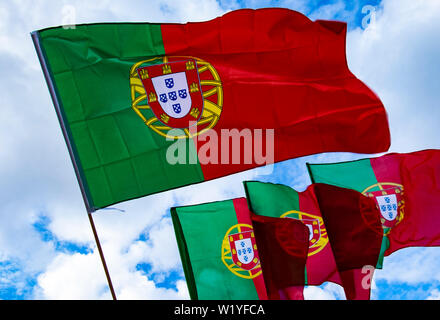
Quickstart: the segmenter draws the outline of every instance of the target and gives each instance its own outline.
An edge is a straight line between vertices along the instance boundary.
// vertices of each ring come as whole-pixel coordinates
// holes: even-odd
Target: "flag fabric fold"
[[[304,300],[303,289],[305,282],[305,268],[308,251],[309,230],[303,223],[297,220],[267,217],[251,214],[251,217],[261,264],[264,279],[267,292],[268,298],[272,300],[286,299],[293,300]]]
[[[375,266],[377,262],[382,240],[382,227],[380,221],[379,212],[373,200],[365,196],[354,190],[342,188],[330,185],[317,183],[313,185],[332,249],[339,271],[354,269],[367,265],[371,265]]]
[[[371,283],[363,279],[365,277],[371,277],[380,255],[383,234],[381,225],[379,212],[373,199],[367,197],[354,190],[342,188],[330,185],[317,183],[314,187],[320,209],[322,214],[341,280],[347,299],[352,300],[370,300],[370,293]]]
[[[333,151],[375,153],[387,151],[390,143],[387,115],[380,99],[364,84],[351,73],[347,65],[345,52],[346,24],[332,21],[312,21],[300,13],[286,9],[235,10],[210,21],[183,24],[169,23],[103,23],[76,25],[74,29],[50,28],[34,32],[33,37],[51,92],[89,212],[120,202],[220,177],[270,163],[311,154]],[[245,140],[237,149],[230,135],[222,136],[225,131],[237,130],[238,142]],[[253,140],[249,142],[245,136],[249,131]],[[260,137],[261,143],[254,143]]]

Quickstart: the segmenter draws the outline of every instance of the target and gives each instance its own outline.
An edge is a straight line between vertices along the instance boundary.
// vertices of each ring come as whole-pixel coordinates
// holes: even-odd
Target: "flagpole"
[[[94,223],[92,215],[93,209],[89,202],[84,184],[82,180],[79,168],[76,162],[75,156],[63,118],[59,102],[56,93],[55,87],[52,81],[48,67],[44,58],[44,54],[40,44],[38,32],[32,32],[31,35],[37,54],[41,66],[44,74],[45,78],[56,112],[68,150],[80,188],[84,203],[86,207],[87,213],[94,237],[104,269],[108,284],[113,300],[117,300],[109,272],[107,266],[104,255]]]
[[[107,266],[102,248],[99,239],[95,226],[92,215],[92,213],[88,213],[87,215],[88,215],[90,223],[95,240],[100,256],[104,269],[108,284],[113,300],[117,300],[116,296],[111,279]]]

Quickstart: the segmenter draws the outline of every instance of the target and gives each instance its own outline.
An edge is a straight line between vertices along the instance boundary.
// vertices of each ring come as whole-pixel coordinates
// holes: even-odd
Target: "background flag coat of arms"
[[[110,23],[77,25],[74,29],[52,28],[35,31],[32,35],[89,212],[123,201],[224,176],[266,164],[255,158],[245,162],[241,145],[240,163],[220,162],[225,156],[220,149],[219,163],[200,161],[199,154],[208,142],[206,137],[210,128],[220,136],[222,129],[274,130],[274,162],[311,154],[332,151],[375,153],[387,151],[390,141],[387,117],[380,99],[349,71],[345,55],[346,23],[330,21],[311,21],[300,13],[285,9],[238,10],[210,21],[184,24],[124,23]],[[174,164],[166,161],[167,149],[180,138],[188,143],[186,163]],[[228,154],[231,158],[233,145],[229,144]],[[180,130],[178,134],[170,134],[171,129]]]
[[[312,182],[325,183],[356,190],[373,199],[380,211],[384,236],[382,253],[386,256],[402,248],[416,246],[440,246],[440,231],[438,227],[440,220],[440,187],[440,150],[424,150],[410,153],[391,153],[380,157],[346,162],[323,164],[307,164]]]
[[[254,181],[248,181],[244,183],[250,210],[257,215],[278,218],[289,218],[301,221],[309,228],[309,248],[305,271],[305,285],[319,285],[326,281],[334,282],[343,286],[347,299],[370,299],[370,288],[362,285],[362,274],[364,266],[375,266],[379,257],[382,239],[382,232],[378,210],[373,200],[356,191],[324,184],[314,184],[310,186],[303,192],[298,192],[287,186],[279,184],[265,183]],[[314,229],[313,225],[320,226]],[[315,238],[312,234],[319,235]]]

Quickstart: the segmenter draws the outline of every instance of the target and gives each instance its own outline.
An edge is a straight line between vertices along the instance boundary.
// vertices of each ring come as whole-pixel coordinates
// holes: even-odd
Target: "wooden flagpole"
[[[100,256],[104,269],[108,284],[113,300],[117,300],[116,296],[111,279],[105,259],[104,255],[99,239],[95,226],[92,215],[92,213],[88,213],[88,215],[90,223],[95,240]]]

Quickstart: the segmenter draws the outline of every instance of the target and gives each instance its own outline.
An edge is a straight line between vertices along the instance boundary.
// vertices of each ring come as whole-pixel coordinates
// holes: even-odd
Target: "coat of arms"
[[[132,108],[135,112],[148,127],[161,136],[172,139],[187,139],[200,135],[214,127],[219,120],[223,106],[223,88],[219,75],[215,68],[208,62],[195,57],[181,56],[160,56],[136,62],[130,69],[130,85]]]
[[[368,196],[374,198],[376,205],[380,211],[381,215],[381,221],[383,229],[385,234],[388,234],[391,230],[391,228],[398,224],[404,218],[404,213],[403,186],[393,183],[378,183],[377,185],[373,185],[366,189],[363,193]]]
[[[255,254],[254,249],[256,249],[256,244],[253,231],[245,231],[243,232],[229,235],[229,242],[232,254],[232,258],[233,262],[241,268],[245,270],[249,270],[253,269],[257,265],[259,261]]]
[[[155,115],[163,124],[173,128],[187,128],[198,121],[203,111],[203,97],[200,88],[200,82],[196,60],[192,59],[185,59],[187,60],[175,61],[143,67],[138,69],[137,71],[147,93],[148,104]]]
[[[231,272],[240,277],[248,279],[253,279],[261,274],[261,267],[252,225],[242,224],[237,224],[228,229],[224,237],[222,243],[222,249],[221,251],[222,261]]]

